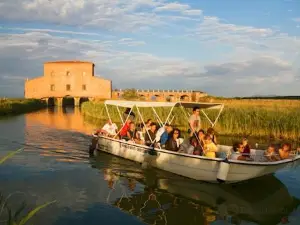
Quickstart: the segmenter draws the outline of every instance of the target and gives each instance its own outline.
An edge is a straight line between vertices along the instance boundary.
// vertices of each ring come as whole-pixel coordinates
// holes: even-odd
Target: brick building
[[[90,62],[76,61],[57,61],[55,62],[46,62],[44,65],[44,72],[43,76],[31,79],[25,81],[25,98],[34,98],[41,99],[56,98],[58,101],[58,105],[62,100],[65,96],[73,97],[75,104],[79,104],[80,98],[111,98],[112,94],[112,82],[108,80],[97,77],[94,76],[94,64]]]

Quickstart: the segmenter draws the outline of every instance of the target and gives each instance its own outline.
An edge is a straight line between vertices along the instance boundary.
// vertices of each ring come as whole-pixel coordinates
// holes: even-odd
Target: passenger
[[[149,130],[151,128],[152,120],[150,119],[148,119],[145,124],[147,126],[143,127],[143,133],[146,134],[146,130]]]
[[[288,143],[284,143],[281,148],[280,148],[278,152],[279,152],[280,159],[282,160],[290,158],[291,146],[292,145]]]
[[[116,124],[115,123],[111,123],[113,122],[109,119],[105,125],[104,125],[100,131],[100,133],[106,136],[110,137],[114,137],[117,133],[118,128]]]
[[[184,141],[179,147],[179,148],[178,152],[181,153],[190,154],[194,154],[195,147],[198,145],[198,141],[197,141],[196,137],[190,137],[190,138]]]
[[[156,142],[160,142],[161,137],[164,132],[166,132],[166,131],[169,126],[169,125],[167,122],[166,124],[158,129],[156,135],[156,139],[155,137]]]
[[[162,148],[165,148],[165,145],[167,141],[168,140],[171,133],[173,129],[171,125],[169,125],[166,130],[161,136],[160,140],[160,144]]]
[[[204,139],[204,155],[209,158],[216,158],[217,147],[213,141],[212,140],[210,135],[206,135]]]
[[[242,142],[244,147],[243,154],[245,156],[250,156],[250,149],[251,149],[249,144],[248,143],[248,139],[247,138],[243,138]]]
[[[268,149],[264,152],[264,156],[267,161],[275,161],[280,160],[280,156],[279,158],[278,154],[276,154],[276,150],[275,145],[271,144],[272,145],[269,145]]]
[[[135,127],[135,125],[132,121],[129,126],[129,130],[127,132],[127,136],[128,140],[130,140],[134,142],[134,143],[141,144],[141,140]]]
[[[250,157],[249,156],[245,156],[242,154],[244,150],[244,148],[243,143],[236,143],[235,145],[234,143],[233,150],[234,152],[230,155],[230,159],[237,160],[242,160],[246,161],[250,160]]]
[[[150,129],[146,132],[145,137],[145,143],[147,146],[151,146],[153,141],[153,145],[155,143],[156,133],[157,126],[156,123],[151,123],[150,125]]]
[[[205,131],[202,129],[200,129],[198,133],[198,137],[200,142],[200,144],[203,148],[204,145]]]
[[[193,134],[198,132],[201,128],[201,119],[199,113],[200,115],[200,108],[198,107],[194,107],[193,110],[193,114],[190,116],[189,121],[190,133],[191,137]]]
[[[123,139],[128,140],[127,133],[129,129],[130,123],[133,122],[129,119],[128,119],[123,126],[120,132],[120,138]]]
[[[207,135],[209,135],[210,136],[213,143],[216,144],[217,144],[217,138],[216,140],[215,130],[211,127],[210,126],[207,130]]]
[[[166,150],[173,151],[177,152],[179,149],[179,144],[180,130],[176,128],[171,132],[171,133],[168,140],[167,141],[165,146]]]

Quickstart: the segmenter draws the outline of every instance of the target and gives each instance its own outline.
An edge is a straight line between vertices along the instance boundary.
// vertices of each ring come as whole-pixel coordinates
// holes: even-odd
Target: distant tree
[[[127,100],[131,100],[138,99],[138,95],[136,89],[128,89],[124,90],[122,97]]]

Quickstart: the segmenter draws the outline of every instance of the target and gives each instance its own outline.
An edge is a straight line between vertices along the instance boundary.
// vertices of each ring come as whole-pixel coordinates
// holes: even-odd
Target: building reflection
[[[40,123],[40,124],[62,130],[75,131],[87,134],[91,134],[91,133],[97,126],[90,124],[86,122],[81,114],[79,107],[55,107],[53,108],[48,108],[45,110],[27,114],[25,116],[26,120],[26,124],[29,126]]]

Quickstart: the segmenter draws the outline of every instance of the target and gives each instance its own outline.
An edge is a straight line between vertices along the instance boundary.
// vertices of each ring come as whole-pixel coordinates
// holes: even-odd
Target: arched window
[[[67,71],[66,74],[66,76],[70,76],[70,71]]]

